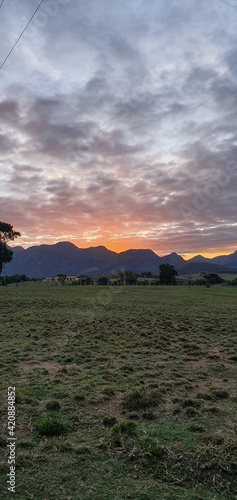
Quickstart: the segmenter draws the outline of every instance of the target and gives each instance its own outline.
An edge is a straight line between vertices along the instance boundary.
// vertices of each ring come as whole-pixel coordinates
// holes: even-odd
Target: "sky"
[[[25,247],[69,241],[83,248],[101,245],[118,252],[133,248],[150,248],[160,256],[174,252],[187,257],[201,253],[208,256],[234,252],[237,248],[237,134],[236,123],[237,93],[237,0],[116,0],[44,0],[27,29],[1,68],[0,75],[0,220],[10,223],[23,235],[13,243]],[[0,65],[2,64],[39,4],[39,0],[5,0],[0,9]]]

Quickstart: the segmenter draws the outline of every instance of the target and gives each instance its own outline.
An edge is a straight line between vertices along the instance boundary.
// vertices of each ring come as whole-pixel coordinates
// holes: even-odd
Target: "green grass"
[[[1,499],[8,499],[10,494],[6,489],[8,472],[6,443],[7,387],[16,385],[17,486],[15,499],[52,500],[61,499],[136,500],[171,499],[204,500],[236,499],[237,447],[237,399],[236,390],[237,356],[236,334],[237,330],[236,288],[214,286],[209,289],[202,287],[135,287],[61,286],[47,283],[0,287],[1,385],[1,404],[0,469]]]

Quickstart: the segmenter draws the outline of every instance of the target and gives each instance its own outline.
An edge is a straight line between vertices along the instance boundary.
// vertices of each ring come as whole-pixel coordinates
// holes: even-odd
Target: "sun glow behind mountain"
[[[169,254],[174,252],[178,253],[175,248],[163,249],[156,244],[150,242],[150,246],[146,241],[143,242],[135,240],[113,240],[105,241],[101,240],[95,241],[87,241],[87,242],[74,239],[71,239],[70,242],[77,246],[79,248],[86,249],[90,247],[95,247],[102,246],[113,252],[118,253],[125,252],[131,249],[138,249],[151,250],[155,253],[161,257]],[[198,255],[202,255],[203,257],[211,259],[217,256],[228,255],[235,252],[236,248],[226,248],[220,247],[219,251],[206,252],[205,250],[200,249],[196,252],[184,253],[180,253],[184,260],[188,260]],[[55,240],[52,239],[48,240],[44,240],[44,238],[40,238],[37,242],[32,242],[32,244],[24,244],[19,240],[11,244],[11,248],[18,246],[20,246],[26,249],[32,246],[39,246],[43,244],[50,245],[64,241],[69,241],[67,237]]]

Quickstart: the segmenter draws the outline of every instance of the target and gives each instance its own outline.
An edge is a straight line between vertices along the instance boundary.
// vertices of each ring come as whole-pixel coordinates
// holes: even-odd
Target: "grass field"
[[[237,291],[236,287],[136,287],[63,286],[45,283],[0,287],[1,383],[1,410],[2,432],[0,440],[1,464],[0,468],[1,500],[9,499],[12,494],[7,491],[8,453],[6,444],[7,432],[7,386],[16,386],[16,444],[17,450],[16,499],[57,500],[154,500],[206,500],[237,499],[237,396],[236,391],[237,357]]]

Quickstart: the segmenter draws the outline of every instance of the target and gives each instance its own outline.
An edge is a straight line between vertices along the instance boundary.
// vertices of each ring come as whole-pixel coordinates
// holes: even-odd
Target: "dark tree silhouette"
[[[118,274],[119,280],[120,278],[120,283],[124,285],[134,285],[136,284],[138,275],[134,273],[133,272],[128,270],[123,270],[125,271],[120,271]]]
[[[206,281],[206,285],[211,285],[224,283],[225,280],[218,275],[219,274],[212,273],[210,274],[203,274],[203,278],[204,277]]]
[[[104,277],[106,276],[103,276],[99,277],[97,281],[98,283],[98,285],[107,286],[108,284],[108,278]]]
[[[66,278],[67,276],[64,274],[60,273],[56,276],[58,277],[58,281],[61,282],[61,283],[64,287],[65,284]]]
[[[20,233],[13,230],[13,226],[10,224],[0,221],[0,274],[1,276],[3,264],[11,261],[13,257],[13,251],[8,248],[7,245],[8,242],[13,240],[18,236],[20,236]]]
[[[161,286],[162,285],[170,285],[175,284],[175,276],[178,274],[174,267],[174,266],[167,264],[160,264],[159,267],[160,272],[159,277]]]

